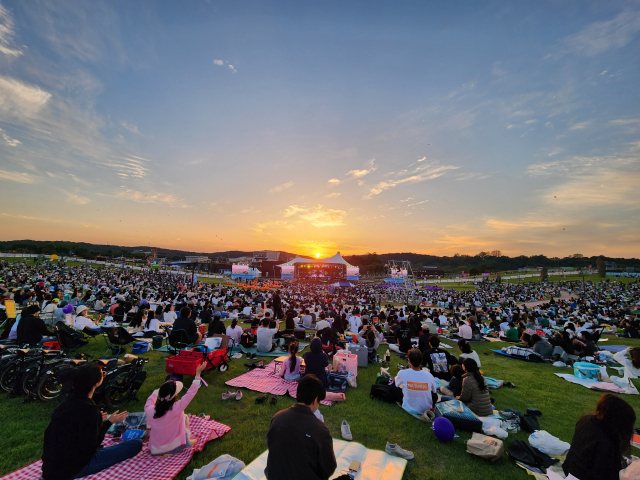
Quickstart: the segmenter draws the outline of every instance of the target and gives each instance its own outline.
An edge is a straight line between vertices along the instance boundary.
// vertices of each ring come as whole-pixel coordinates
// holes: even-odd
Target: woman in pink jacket
[[[176,453],[195,444],[195,440],[190,435],[188,418],[184,411],[199,389],[201,382],[200,375],[207,365],[203,363],[196,368],[196,375],[189,389],[182,398],[178,400],[178,395],[183,387],[182,382],[174,381],[167,381],[159,389],[154,391],[148,399],[144,409],[147,416],[147,425],[151,430],[148,445],[151,454],[158,455]]]

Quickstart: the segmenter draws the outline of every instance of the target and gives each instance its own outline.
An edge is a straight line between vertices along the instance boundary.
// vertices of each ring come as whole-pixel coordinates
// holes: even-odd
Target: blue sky
[[[572,253],[637,256],[640,239],[640,90],[640,3],[636,2],[237,2],[24,2],[0,0],[0,239],[26,238],[182,248],[203,251],[264,248],[322,254],[406,251],[440,254],[467,253],[498,249],[509,254],[567,255]]]

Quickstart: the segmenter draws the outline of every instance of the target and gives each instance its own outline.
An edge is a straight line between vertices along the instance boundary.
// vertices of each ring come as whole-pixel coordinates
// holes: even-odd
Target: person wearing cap
[[[213,319],[211,321],[208,326],[208,335],[211,336],[216,334],[220,334],[224,335],[226,331],[225,326],[221,319],[221,313],[216,311],[213,315]]]
[[[58,303],[57,302],[57,307],[53,314],[53,319],[52,321],[54,325],[58,322],[60,321],[64,322],[64,321],[66,314],[64,311],[64,307],[68,305],[68,302],[63,300]]]
[[[190,436],[188,418],[184,411],[196,394],[201,384],[201,374],[207,364],[203,362],[196,369],[196,375],[190,387],[180,400],[178,396],[183,387],[183,383],[178,381],[170,380],[164,383],[159,389],[154,391],[148,399],[145,405],[144,410],[147,416],[147,426],[151,429],[148,444],[149,450],[152,455],[159,455],[176,453],[195,444],[195,439]]]
[[[38,305],[32,305],[24,309],[16,329],[16,342],[22,345],[29,344],[41,344],[47,341],[54,340],[56,339],[48,329],[43,320],[39,318],[40,308]]]
[[[101,329],[97,324],[87,317],[85,316],[89,309],[86,305],[81,305],[76,308],[76,317],[73,324],[73,329],[81,331],[87,328],[97,333],[101,333]]]

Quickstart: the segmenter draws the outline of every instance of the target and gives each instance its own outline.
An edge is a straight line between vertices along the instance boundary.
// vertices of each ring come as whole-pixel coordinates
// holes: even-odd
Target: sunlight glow
[[[316,254],[316,258],[319,258],[320,257],[320,253],[318,251]]]

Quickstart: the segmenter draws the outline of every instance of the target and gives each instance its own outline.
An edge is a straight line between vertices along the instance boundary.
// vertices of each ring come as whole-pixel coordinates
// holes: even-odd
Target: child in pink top
[[[182,382],[170,381],[164,383],[159,390],[155,390],[148,399],[144,409],[147,416],[147,425],[151,430],[148,445],[151,454],[158,455],[178,452],[184,448],[195,444],[195,439],[191,438],[188,423],[188,418],[184,411],[199,389],[201,382],[200,375],[207,365],[203,363],[196,368],[196,375],[189,389],[182,398],[178,400],[178,395],[183,386]]]
[[[279,376],[289,381],[298,381],[300,378],[300,370],[302,363],[302,359],[297,356],[299,346],[298,342],[292,342],[289,346],[290,357],[285,360],[282,365],[279,374]]]

